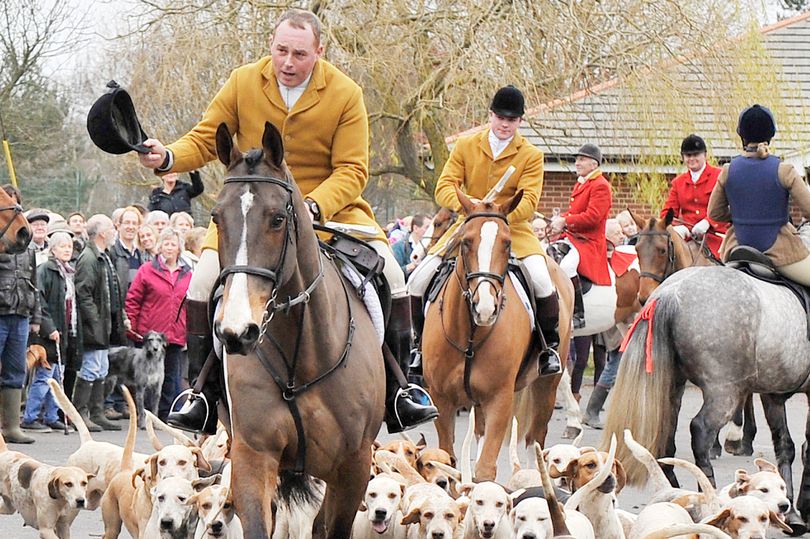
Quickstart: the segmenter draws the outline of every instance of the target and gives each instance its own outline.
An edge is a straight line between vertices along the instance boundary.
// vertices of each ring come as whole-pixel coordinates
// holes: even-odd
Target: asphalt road
[[[755,406],[759,428],[754,444],[755,455],[751,457],[737,457],[725,454],[718,460],[713,461],[718,485],[726,485],[733,480],[734,471],[739,468],[754,470],[753,459],[760,456],[775,462],[770,436],[758,399]],[[68,456],[78,447],[79,441],[77,433],[65,436],[61,433],[35,434],[37,443],[25,446],[12,445],[11,449],[21,451],[41,461],[55,465],[64,464]],[[688,426],[691,419],[697,412],[702,402],[700,391],[693,387],[688,387],[685,394],[677,436],[678,451],[677,456],[693,461],[690,448]],[[787,402],[790,431],[799,450],[804,431],[807,406],[805,396],[795,396]],[[104,536],[100,512],[83,511],[74,522],[72,529],[72,537],[81,539]],[[34,539],[39,536],[36,530],[22,527],[22,518],[18,515],[0,515],[0,539]],[[627,487],[619,497],[619,507],[637,513],[643,506],[650,493]],[[562,442],[561,435],[565,427],[565,419],[562,411],[556,411],[552,421],[547,445]],[[507,452],[504,447],[499,458],[499,480],[506,481],[509,471]],[[94,434],[94,439],[123,444],[125,432]],[[467,415],[463,414],[457,421],[457,443],[456,452],[460,454],[460,445],[467,427]],[[153,451],[145,433],[140,431],[135,450],[149,453]],[[592,445],[599,443],[601,431],[586,429],[583,444]],[[431,447],[437,445],[435,430],[430,426],[416,431],[415,439],[419,432],[424,432]],[[802,466],[798,458],[794,466],[794,482],[797,489]],[[683,485],[694,489],[694,483],[689,476],[681,475]],[[583,399],[583,407],[590,391],[586,387]],[[386,440],[392,437],[381,433],[380,440]],[[773,537],[783,537],[780,532],[774,532]],[[521,450],[522,459],[525,463],[525,451]],[[130,538],[124,530],[121,537]],[[168,442],[168,437],[160,436]]]

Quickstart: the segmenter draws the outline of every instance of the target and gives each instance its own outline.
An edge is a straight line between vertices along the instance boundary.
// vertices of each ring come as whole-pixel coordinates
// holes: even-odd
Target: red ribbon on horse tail
[[[653,370],[653,355],[652,351],[653,341],[653,319],[656,299],[651,299],[639,313],[634,320],[625,337],[619,349],[620,352],[624,352],[632,335],[640,321],[644,320],[648,321],[645,363],[645,370],[647,374],[652,374]]]

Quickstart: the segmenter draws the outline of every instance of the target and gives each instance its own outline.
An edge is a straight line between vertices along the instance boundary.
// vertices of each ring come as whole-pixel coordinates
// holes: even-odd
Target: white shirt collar
[[[493,158],[497,159],[498,157],[505,149],[510,143],[513,140],[514,136],[504,140],[499,139],[490,129],[489,133],[488,138],[491,150],[492,150]]]
[[[700,170],[696,172],[689,170],[691,177],[693,183],[697,183],[697,182],[704,171],[706,167],[706,163],[705,162],[703,166]]]
[[[293,109],[298,100],[305,91],[312,76],[311,72],[308,77],[299,85],[295,87],[289,87],[284,85],[279,81],[277,81],[279,90],[282,98],[288,110],[289,111]]]

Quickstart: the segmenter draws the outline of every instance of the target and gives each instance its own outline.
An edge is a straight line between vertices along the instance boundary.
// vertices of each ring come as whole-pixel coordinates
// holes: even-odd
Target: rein
[[[340,278],[348,311],[348,332],[345,345],[339,358],[331,367],[308,382],[297,384],[295,379],[303,330],[298,332],[291,359],[284,350],[281,344],[268,330],[268,326],[278,312],[289,315],[293,306],[303,305],[298,322],[299,329],[303,328],[304,316],[313,292],[324,280],[323,253],[318,252],[318,273],[305,290],[281,303],[277,301],[279,278],[283,272],[289,245],[292,241],[292,236],[288,225],[279,262],[276,268],[271,270],[261,267],[246,265],[234,265],[223,268],[218,277],[215,289],[222,285],[229,275],[242,273],[261,277],[272,282],[273,288],[271,296],[266,303],[260,326],[260,332],[252,350],[281,391],[282,398],[287,404],[294,421],[297,437],[297,452],[294,473],[300,475],[305,472],[306,456],[306,441],[302,418],[296,398],[327,378],[337,370],[346,362],[352,346],[356,325],[352,305],[344,279]],[[298,223],[293,204],[293,188],[290,182],[278,177],[268,176],[233,176],[225,179],[223,183],[269,183],[283,188],[287,193],[286,211],[289,222],[293,222],[293,228],[297,231]],[[262,350],[261,345],[266,337],[281,356],[286,372],[286,381],[272,364]]]
[[[467,272],[469,266],[463,254],[459,253],[464,270],[464,283],[462,281],[457,267],[454,272],[467,307],[470,326],[469,336],[465,347],[463,347],[455,342],[448,336],[444,321],[443,310],[444,298],[440,307],[442,312],[440,317],[442,324],[443,335],[447,343],[460,352],[464,354],[465,359],[464,374],[464,387],[466,395],[476,406],[480,403],[473,397],[470,382],[471,371],[475,353],[489,338],[494,332],[494,326],[497,322],[505,302],[505,295],[503,294],[505,279],[508,272],[508,265],[502,274],[491,272]],[[488,333],[479,341],[475,343],[475,335],[478,328],[474,321],[474,312],[473,299],[479,288],[485,282],[489,282],[496,291],[496,300],[498,307],[496,319]],[[482,212],[468,215],[461,226],[476,218],[488,218],[499,219],[508,225],[508,219],[500,213],[494,212]],[[480,279],[476,286],[471,289],[470,282],[474,279]],[[501,286],[495,286],[495,281]]]
[[[23,212],[21,205],[17,204],[5,206],[0,207],[0,212],[9,210],[13,211],[13,215],[2,229],[0,232],[0,239],[4,236],[9,229],[13,222],[15,217],[19,214],[22,214]]]

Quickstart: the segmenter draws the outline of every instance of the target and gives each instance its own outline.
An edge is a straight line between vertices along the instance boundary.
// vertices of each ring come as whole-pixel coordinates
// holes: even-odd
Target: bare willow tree
[[[154,124],[154,133],[171,141],[193,125],[233,68],[267,54],[274,18],[289,6],[311,8],[324,22],[326,57],[357,80],[364,88],[372,129],[372,176],[407,179],[415,196],[431,197],[436,180],[448,156],[447,136],[486,120],[488,100],[496,88],[510,82],[524,90],[530,103],[539,104],[606,80],[643,71],[651,77],[669,76],[659,66],[688,50],[697,55],[711,54],[716,40],[741,32],[739,5],[722,0],[412,0],[315,0],[311,2],[257,2],[250,0],[143,0],[144,11],[136,31],[120,44],[128,52],[120,67],[132,75],[129,82],[142,116]],[[139,173],[132,165],[128,177]]]

